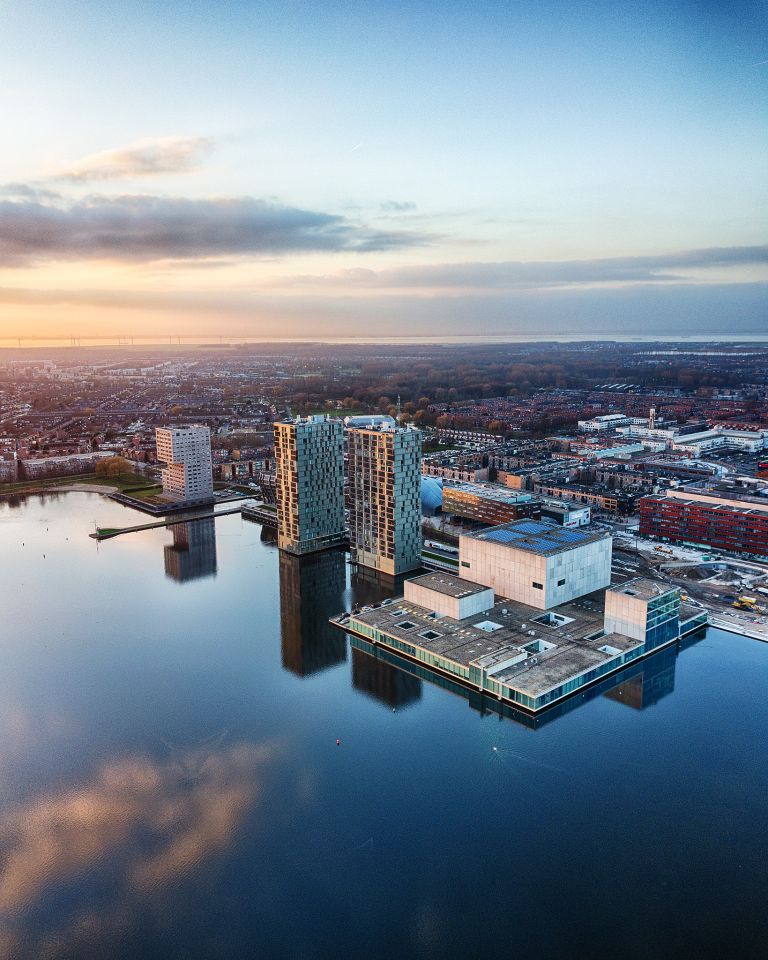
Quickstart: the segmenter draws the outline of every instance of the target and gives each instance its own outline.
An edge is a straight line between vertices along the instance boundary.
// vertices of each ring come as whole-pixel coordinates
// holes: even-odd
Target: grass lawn
[[[135,474],[122,474],[116,477],[106,477],[93,474],[80,474],[73,476],[56,477],[24,481],[11,484],[0,484],[0,495],[34,493],[42,493],[57,488],[80,483],[111,488],[116,488],[121,491],[131,488],[145,490],[151,489],[160,490],[160,486],[136,485],[141,479]]]

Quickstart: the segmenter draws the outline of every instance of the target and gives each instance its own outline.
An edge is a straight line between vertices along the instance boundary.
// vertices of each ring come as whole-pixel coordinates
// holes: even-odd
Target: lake
[[[141,523],[143,517],[97,494],[71,493],[0,503],[0,957],[87,960],[91,958],[495,958],[519,954],[544,958],[764,958],[768,950],[768,872],[765,837],[768,824],[768,645],[711,628],[683,648],[662,655],[533,726],[351,646],[344,635],[326,622],[331,614],[385,595],[388,586],[351,574],[344,553],[331,552],[301,561],[280,555],[270,532],[236,516],[127,535],[98,544],[87,536],[95,527]]]

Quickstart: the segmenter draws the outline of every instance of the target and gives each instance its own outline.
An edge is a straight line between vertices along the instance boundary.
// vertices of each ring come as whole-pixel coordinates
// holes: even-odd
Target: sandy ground
[[[107,495],[118,491],[119,487],[96,484],[91,484],[85,482],[81,483],[76,483],[54,486],[40,492],[68,492],[72,491],[79,492],[99,493]]]

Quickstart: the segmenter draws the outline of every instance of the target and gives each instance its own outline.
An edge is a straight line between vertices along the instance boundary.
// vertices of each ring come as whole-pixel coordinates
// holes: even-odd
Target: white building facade
[[[608,533],[576,529],[566,529],[546,521],[521,520],[460,537],[460,577],[492,588],[496,595],[544,610],[551,608],[610,585],[611,575],[612,540]]]
[[[456,620],[462,620],[470,616],[493,609],[495,598],[493,590],[446,573],[429,573],[417,578],[406,580],[404,584],[404,599],[433,611],[440,616],[446,616]]]
[[[187,502],[210,501],[213,496],[213,484],[210,429],[203,425],[156,427],[157,460],[163,464],[162,475],[163,491],[165,496],[174,500]]]

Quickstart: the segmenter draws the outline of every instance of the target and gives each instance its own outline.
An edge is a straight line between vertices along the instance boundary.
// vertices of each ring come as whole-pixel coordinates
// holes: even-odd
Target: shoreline
[[[728,633],[753,639],[768,644],[768,624],[742,624],[736,618],[721,610],[707,607],[710,618],[709,626],[714,627]],[[52,483],[43,487],[6,493],[0,492],[0,501],[13,496],[28,496],[75,492],[95,493],[107,496],[119,491],[119,487],[103,484],[91,483],[84,481],[71,483]]]

